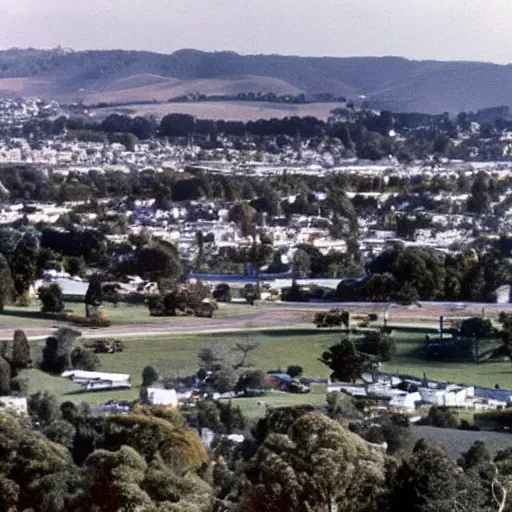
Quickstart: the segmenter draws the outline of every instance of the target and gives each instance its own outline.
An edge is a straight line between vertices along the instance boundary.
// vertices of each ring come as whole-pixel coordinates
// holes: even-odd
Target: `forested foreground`
[[[492,460],[482,443],[477,443],[454,464],[441,448],[421,441],[412,446],[409,425],[401,418],[390,416],[369,425],[349,398],[339,395],[331,397],[325,410],[317,411],[308,406],[269,410],[266,416],[245,433],[245,441],[239,445],[223,435],[231,432],[237,416],[232,408],[212,406],[200,409],[187,418],[190,425],[210,425],[218,434],[209,451],[204,448],[198,435],[175,410],[137,406],[129,415],[93,416],[87,408],[66,402],[59,407],[51,395],[40,394],[29,397],[30,418],[17,418],[7,413],[0,415],[0,511],[171,511],[175,512],[276,511],[318,512],[323,511],[368,512],[375,511],[511,511],[510,491],[512,471],[512,450],[501,452]],[[379,444],[365,441],[386,442],[387,454]]]

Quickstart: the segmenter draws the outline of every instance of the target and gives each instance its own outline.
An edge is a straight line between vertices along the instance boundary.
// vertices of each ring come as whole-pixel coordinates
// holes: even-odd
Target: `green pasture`
[[[240,356],[235,349],[235,343],[257,343],[258,347],[250,355],[248,360],[252,367],[264,370],[285,370],[288,365],[297,364],[303,367],[305,376],[327,378],[330,370],[318,361],[319,354],[339,339],[340,334],[332,331],[321,331],[313,329],[288,329],[231,333],[218,333],[194,335],[181,335],[123,340],[125,348],[121,353],[100,355],[102,372],[130,373],[133,386],[130,390],[88,393],[83,393],[80,387],[63,379],[46,375],[35,369],[23,373],[28,380],[30,392],[46,389],[57,395],[60,400],[86,401],[93,403],[101,403],[109,399],[133,399],[138,397],[142,369],[148,365],[154,366],[161,378],[192,375],[197,369],[198,360],[197,355],[202,346],[213,346],[228,363],[236,363]],[[491,387],[497,384],[503,389],[512,389],[512,363],[507,361],[484,363],[432,361],[424,358],[424,334],[396,333],[395,338],[397,350],[393,360],[382,365],[382,371],[423,377],[424,372],[429,379]],[[249,416],[257,416],[267,405],[290,405],[298,403],[323,403],[325,386],[315,386],[312,394],[302,395],[274,394],[258,399],[236,399]],[[37,360],[44,342],[33,342],[33,359]]]
[[[6,306],[4,312],[0,314],[0,330],[5,329],[49,328],[68,323],[56,321],[54,315],[41,313],[39,301],[33,300],[28,307]],[[181,322],[186,322],[188,317],[150,317],[147,305],[143,304],[135,304],[119,303],[117,307],[109,303],[105,303],[101,308],[102,312],[106,313],[113,326],[123,325],[157,324],[177,320]],[[235,318],[241,316],[264,312],[271,307],[263,304],[254,307],[247,304],[219,304],[219,308],[215,313],[215,318]],[[76,302],[66,302],[65,311],[83,315],[85,311],[84,303]]]
[[[102,365],[100,371],[131,374],[133,389],[108,392],[80,393],[80,387],[59,377],[48,376],[37,370],[31,370],[24,373],[28,380],[30,393],[46,388],[63,400],[89,401],[95,403],[100,403],[112,398],[130,400],[138,397],[142,369],[147,365],[154,366],[161,378],[191,375],[197,371],[198,359],[197,354],[203,346],[213,346],[227,363],[236,363],[241,356],[235,349],[235,343],[258,343],[258,347],[250,354],[248,361],[252,367],[266,370],[285,370],[289,364],[298,364],[303,366],[306,376],[327,377],[329,373],[328,368],[317,360],[320,353],[338,340],[339,334],[332,332],[320,332],[314,328],[300,330],[275,330],[259,332],[233,333],[216,333],[209,335],[180,335],[142,339],[124,339],[124,351],[120,353],[99,355]],[[37,361],[44,342],[33,342],[33,358]]]

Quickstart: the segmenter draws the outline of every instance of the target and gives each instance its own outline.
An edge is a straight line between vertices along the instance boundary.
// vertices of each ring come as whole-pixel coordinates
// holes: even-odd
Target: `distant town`
[[[369,102],[329,96],[336,103],[327,120],[294,116],[246,121],[216,120],[174,112],[159,117],[128,115],[122,105],[63,104],[38,98],[5,98],[0,101],[0,427],[0,509],[50,511],[292,511],[507,510],[510,505],[509,455],[512,401],[512,311],[512,117],[507,106],[449,115],[398,113],[374,109]],[[267,95],[255,92],[227,100],[295,104],[327,100],[321,97]],[[192,103],[226,101],[224,96],[198,95],[176,99]],[[428,482],[428,499],[406,494]],[[440,481],[449,489],[436,501]]]

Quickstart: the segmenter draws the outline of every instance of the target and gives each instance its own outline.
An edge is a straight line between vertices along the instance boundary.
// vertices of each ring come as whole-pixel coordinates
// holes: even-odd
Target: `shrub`
[[[88,371],[94,371],[98,370],[101,365],[101,363],[97,355],[92,352],[81,347],[75,347],[72,351],[70,356],[71,358],[71,363],[73,368],[76,369]]]
[[[151,316],[176,316],[180,314],[193,315],[200,317],[212,317],[214,312],[218,307],[216,302],[203,302],[202,294],[198,293],[197,289],[189,290],[174,290],[161,294],[152,295],[148,297],[148,307]]]
[[[437,406],[432,406],[429,411],[428,416],[428,424],[436,427],[447,428],[457,428],[459,423],[456,416],[455,412],[451,409],[447,407]]]
[[[240,296],[246,299],[247,302],[252,305],[256,302],[255,301],[260,299],[260,293],[258,288],[252,284],[248,282],[240,291]]]
[[[111,326],[111,322],[108,318],[108,316],[106,313],[98,311],[91,312],[89,317],[84,316],[79,314],[71,313],[67,315],[67,320],[74,324],[86,327],[90,327],[103,328]]]
[[[294,378],[302,376],[303,372],[303,368],[301,366],[297,365],[291,365],[287,368],[286,372],[290,377]]]
[[[226,283],[222,283],[218,284],[213,292],[213,298],[219,302],[223,302],[227,303],[231,302],[232,298],[231,290],[230,286]]]
[[[220,365],[214,372],[212,376],[213,384],[219,393],[223,393],[231,391],[235,388],[238,380],[238,376],[234,369],[230,366],[224,365]]]
[[[308,291],[303,290],[295,281],[290,288],[283,288],[282,295],[283,301],[296,302],[309,302],[309,296]]]
[[[481,413],[475,414],[475,420],[479,420],[487,422],[492,422],[496,423],[499,427],[503,427],[508,429],[512,427],[512,409],[503,409],[501,410],[492,411],[488,411]]]
[[[194,315],[197,317],[208,318],[212,318],[213,316],[214,309],[214,305],[210,303],[200,303],[194,310]]]
[[[9,395],[11,390],[11,369],[9,364],[4,358],[0,357],[0,395]]]
[[[82,340],[84,347],[91,350],[95,353],[110,353],[121,352],[125,349],[122,341],[114,338],[101,338],[103,339]]]
[[[41,302],[41,312],[61,313],[64,309],[64,303],[62,297],[62,291],[59,285],[54,283],[47,286],[43,286],[38,289],[38,295]]]
[[[348,328],[350,321],[350,312],[343,310],[333,309],[326,312],[319,312],[315,314],[314,321],[315,325],[320,328],[344,327]]]
[[[156,382],[157,382],[159,377],[158,374],[155,369],[151,366],[146,366],[142,371],[142,386],[146,387],[150,386]]]
[[[11,394],[18,396],[26,396],[28,392],[28,381],[24,378],[19,376],[12,378],[10,383],[11,387]]]

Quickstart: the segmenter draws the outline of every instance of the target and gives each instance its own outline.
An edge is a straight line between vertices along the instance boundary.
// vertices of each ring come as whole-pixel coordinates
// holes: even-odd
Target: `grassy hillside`
[[[462,62],[415,61],[394,57],[317,58],[273,55],[239,55],[233,52],[218,52],[210,53],[193,50],[182,50],[169,55],[146,52],[122,51],[85,51],[68,53],[55,50],[8,50],[0,52],[0,79],[13,78],[26,79],[24,83],[0,81],[0,91],[23,93],[30,91],[46,97],[81,99],[110,90],[109,101],[131,101],[135,98],[154,99],[162,86],[161,97],[192,91],[208,94],[224,94],[256,88],[253,92],[268,90],[278,93],[285,91],[304,91],[309,94],[329,92],[355,99],[360,95],[366,95],[373,106],[395,110],[434,112],[472,110],[499,105],[512,105],[512,67],[488,63]],[[122,79],[129,81],[123,86]],[[148,76],[159,77],[148,80]]]

